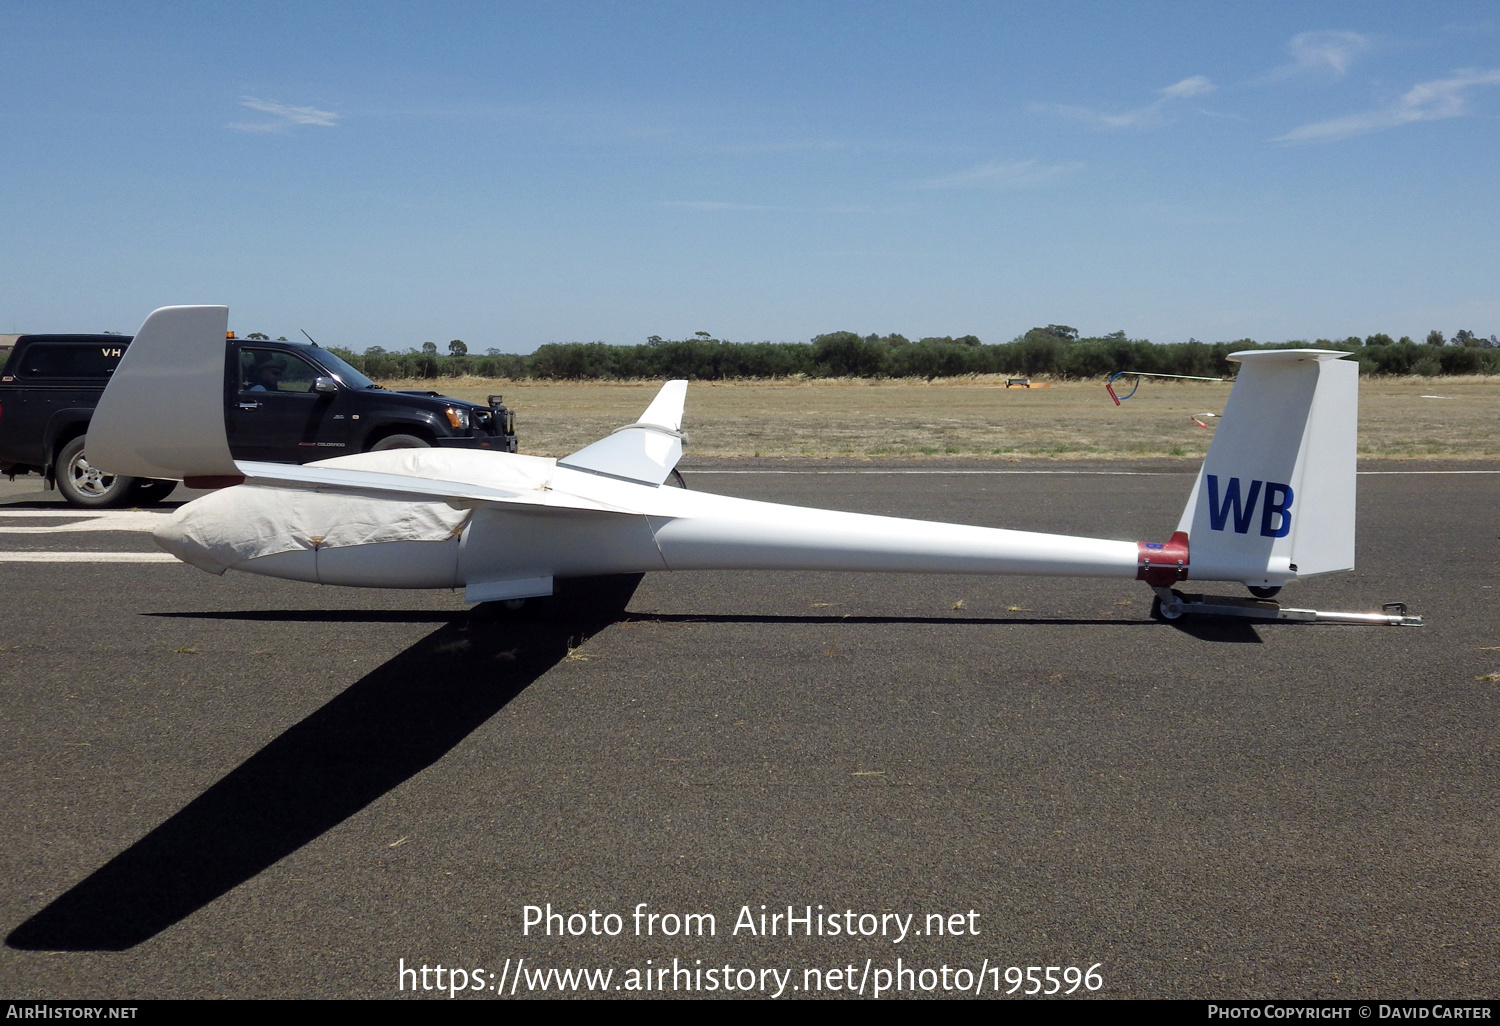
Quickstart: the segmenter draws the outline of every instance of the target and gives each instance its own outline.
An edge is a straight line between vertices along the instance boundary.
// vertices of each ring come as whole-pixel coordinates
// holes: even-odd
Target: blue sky
[[[1500,6],[1491,4],[733,3],[221,4],[2,2],[0,16],[0,331],[133,331],[153,307],[178,303],[228,303],[233,327],[359,348],[464,338],[473,350],[529,351],[548,341],[642,342],[649,334],[799,341],[829,330],[1010,339],[1033,325],[1056,323],[1162,341],[1301,338],[1500,331]]]

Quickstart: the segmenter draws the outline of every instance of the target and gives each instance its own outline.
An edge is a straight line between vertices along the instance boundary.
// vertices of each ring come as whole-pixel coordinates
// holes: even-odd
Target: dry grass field
[[[691,384],[688,391],[684,424],[690,454],[708,456],[981,456],[985,457],[1122,458],[1202,455],[1213,433],[1192,422],[1194,414],[1222,412],[1229,384],[1145,381],[1132,399],[1116,407],[1100,382],[1055,382],[1033,389],[1005,388],[1003,376],[941,380],[803,380]],[[1500,458],[1500,377],[1369,379],[1361,380],[1360,454],[1369,458]],[[434,389],[456,397],[481,401],[489,393],[500,393],[515,411],[523,453],[561,456],[637,418],[659,386],[658,382],[567,383],[453,378],[434,381],[382,382],[390,387]]]

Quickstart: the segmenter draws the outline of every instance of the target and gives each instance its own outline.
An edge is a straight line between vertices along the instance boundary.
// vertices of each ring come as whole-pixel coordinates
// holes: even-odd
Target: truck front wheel
[[[134,505],[148,505],[160,503],[176,488],[178,482],[172,480],[134,479],[134,483],[130,501]]]
[[[97,508],[120,505],[130,498],[136,479],[124,476],[106,474],[89,464],[84,453],[85,438],[81,436],[66,444],[59,455],[56,467],[56,485],[66,501],[75,506]]]
[[[423,448],[430,447],[430,443],[422,438],[414,435],[406,434],[392,434],[380,439],[367,450],[372,452],[406,448]]]

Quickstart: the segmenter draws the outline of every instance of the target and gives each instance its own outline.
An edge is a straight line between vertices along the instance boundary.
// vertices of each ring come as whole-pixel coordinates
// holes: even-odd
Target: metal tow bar
[[[1285,608],[1273,600],[1242,597],[1187,594],[1156,585],[1153,589],[1157,596],[1156,612],[1162,620],[1173,621],[1188,615],[1236,617],[1250,620],[1331,623],[1394,626],[1423,626],[1423,619],[1419,616],[1408,615],[1406,603],[1394,602],[1383,604],[1379,613],[1344,612],[1328,612],[1309,609]]]

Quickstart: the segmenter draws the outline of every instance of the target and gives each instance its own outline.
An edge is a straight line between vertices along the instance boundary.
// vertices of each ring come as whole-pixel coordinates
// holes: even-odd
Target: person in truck
[[[250,375],[251,385],[245,390],[250,391],[279,391],[280,381],[285,369],[282,363],[273,357],[267,357],[257,361],[253,367]]]

